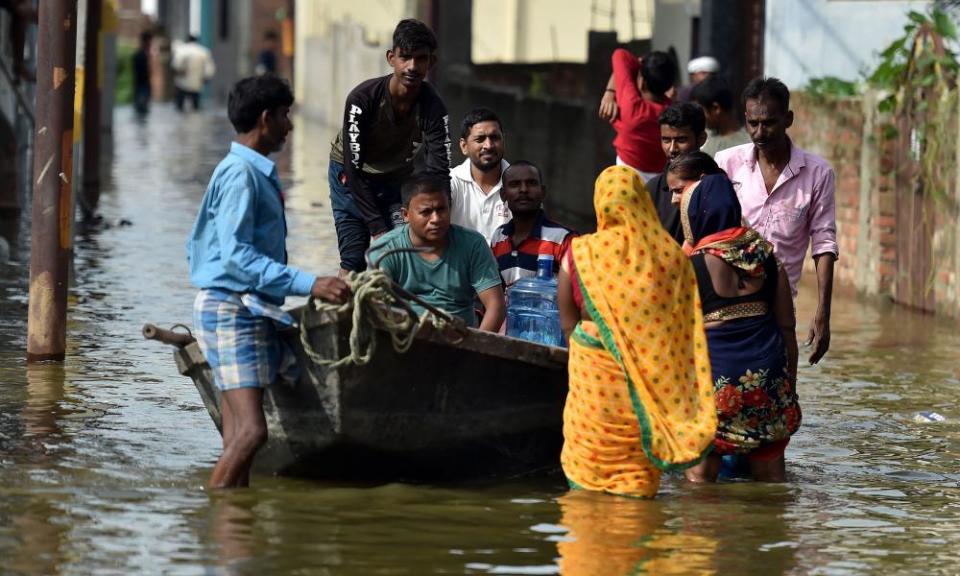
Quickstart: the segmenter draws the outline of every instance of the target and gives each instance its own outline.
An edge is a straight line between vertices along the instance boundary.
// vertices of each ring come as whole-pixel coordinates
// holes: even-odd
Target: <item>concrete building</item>
[[[908,14],[911,10],[926,12],[932,2],[915,0],[836,1],[832,0],[767,0],[766,6],[764,45],[764,72],[768,75],[778,77],[791,87],[805,86],[811,78],[833,76],[847,80],[856,80],[875,68],[878,62],[877,54],[903,33],[903,27],[908,21]]]
[[[264,35],[268,30],[275,33],[282,39],[278,48],[278,74],[289,77],[292,70],[292,62],[294,0],[156,0],[156,21],[168,34],[174,47],[192,33],[211,50],[218,71],[207,87],[206,96],[220,103],[225,102],[231,86],[239,79],[254,74],[257,56],[262,47]]]
[[[528,63],[551,62],[585,63],[588,58],[588,31],[615,31],[618,42],[624,43],[639,39],[649,39],[653,33],[654,0],[475,0],[472,7],[472,61],[477,64],[494,63]]]
[[[752,78],[763,73],[764,29],[764,17],[766,5],[777,2],[788,2],[793,0],[717,0],[710,1],[696,0],[656,0],[654,29],[652,43],[654,49],[675,52],[681,69],[682,82],[687,83],[686,64],[691,58],[706,55],[715,57],[720,63],[723,73],[737,92]]]
[[[652,33],[652,46],[654,50],[670,51],[671,47],[675,51],[682,73],[685,69],[685,64],[693,57],[701,55],[699,49],[700,38],[699,33],[701,18],[701,0],[656,0],[654,11],[655,24]],[[686,82],[685,74],[681,74]]]
[[[384,55],[392,41],[392,33],[398,21],[404,18],[421,16],[417,3],[406,0],[385,0],[381,2],[342,2],[330,0],[314,0],[309,2],[300,2],[297,7],[295,39],[295,95],[300,108],[307,116],[327,124],[339,124],[345,98],[351,89],[361,81],[390,72]]]
[[[802,88],[812,78],[831,76],[854,81],[873,69],[878,61],[877,54],[901,34],[911,10],[926,11],[932,2],[924,0],[656,0],[653,33],[653,48],[663,50],[674,48],[682,68],[691,57],[710,54],[719,60],[737,91],[751,78],[761,74],[778,77],[792,88]]]

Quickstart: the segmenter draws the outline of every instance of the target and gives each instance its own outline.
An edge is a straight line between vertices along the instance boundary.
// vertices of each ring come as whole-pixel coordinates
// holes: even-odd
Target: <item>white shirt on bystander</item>
[[[472,177],[470,160],[466,159],[463,163],[452,169],[450,174],[451,196],[451,223],[480,232],[490,244],[497,229],[511,219],[511,213],[500,195],[502,184],[502,174],[510,164],[506,161],[501,159],[501,180],[489,193],[485,193]]]

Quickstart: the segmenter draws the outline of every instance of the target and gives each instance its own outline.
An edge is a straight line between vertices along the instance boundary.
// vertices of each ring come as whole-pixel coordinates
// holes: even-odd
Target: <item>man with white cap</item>
[[[694,86],[706,78],[712,75],[720,72],[720,66],[718,61],[714,58],[710,56],[702,56],[692,59],[688,63],[687,70],[689,77],[689,84],[681,88],[678,92],[675,100],[679,102],[687,102],[691,101],[691,93]]]
[[[710,56],[702,56],[692,59],[688,64],[688,72],[691,84],[695,84],[701,81],[711,74],[717,74],[720,70],[720,66],[718,61],[714,58]]]

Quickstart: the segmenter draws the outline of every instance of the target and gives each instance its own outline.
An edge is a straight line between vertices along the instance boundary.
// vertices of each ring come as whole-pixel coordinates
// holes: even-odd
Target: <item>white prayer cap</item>
[[[714,58],[709,56],[702,56],[689,61],[687,68],[688,74],[703,73],[718,73],[720,70],[719,62]]]

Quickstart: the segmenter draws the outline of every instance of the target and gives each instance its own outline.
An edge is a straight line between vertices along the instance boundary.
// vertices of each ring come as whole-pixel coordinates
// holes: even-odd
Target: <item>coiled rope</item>
[[[442,332],[455,322],[454,318],[442,310],[427,310],[420,317],[411,305],[409,299],[399,294],[396,286],[384,271],[377,269],[369,269],[363,272],[351,272],[345,280],[351,289],[353,297],[344,304],[333,304],[311,297],[303,311],[300,323],[300,340],[306,355],[316,364],[330,368],[337,368],[351,363],[360,366],[368,364],[376,351],[376,329],[384,330],[389,334],[395,351],[404,354],[410,347],[422,327],[429,323]],[[349,339],[350,353],[336,360],[323,357],[310,344],[306,322],[307,314],[314,310],[318,312],[344,313],[352,308],[352,323]]]

